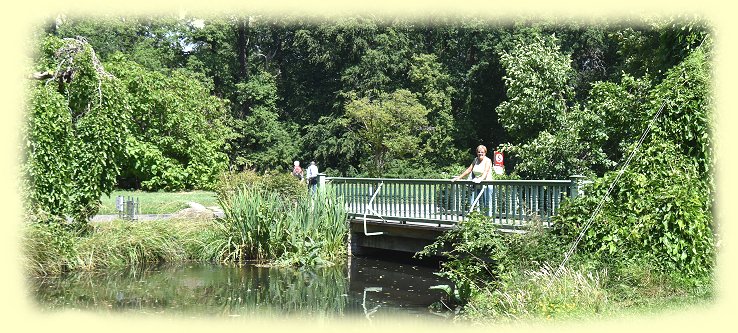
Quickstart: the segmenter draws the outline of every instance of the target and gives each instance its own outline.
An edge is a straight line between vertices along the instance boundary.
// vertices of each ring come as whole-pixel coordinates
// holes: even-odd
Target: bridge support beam
[[[389,250],[413,253],[420,251],[426,246],[432,244],[441,234],[450,228],[425,225],[416,225],[395,223],[367,222],[367,228],[371,231],[383,231],[382,235],[367,236],[364,232],[363,223],[360,219],[350,219],[351,228],[350,243],[351,254],[356,255],[362,255],[367,254],[374,249]]]

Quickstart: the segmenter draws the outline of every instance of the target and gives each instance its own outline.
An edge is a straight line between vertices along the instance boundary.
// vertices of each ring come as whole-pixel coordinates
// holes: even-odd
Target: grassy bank
[[[92,224],[90,230],[83,233],[58,224],[31,224],[26,227],[23,243],[25,255],[24,266],[29,275],[50,275],[79,270],[93,270],[134,266],[148,263],[179,262],[190,260],[211,260],[201,255],[202,240],[214,226],[214,220],[169,219],[165,220],[131,222],[120,220]]]
[[[215,192],[207,191],[167,192],[150,192],[138,191],[116,190],[111,193],[109,197],[105,195],[101,197],[101,205],[98,214],[117,214],[115,203],[117,196],[131,197],[140,201],[140,214],[162,214],[173,213],[189,207],[187,202],[196,202],[206,207],[217,206],[217,197]]]
[[[310,196],[306,193],[295,201],[284,200],[280,195],[244,187],[221,201],[226,215],[221,219],[204,218],[200,219],[186,218],[134,222],[121,220],[107,222],[91,223],[89,229],[82,231],[74,230],[71,225],[34,223],[27,225],[24,235],[25,266],[30,275],[58,274],[66,271],[107,269],[151,263],[166,263],[190,261],[219,262],[240,262],[246,260],[259,260],[285,266],[326,265],[341,259],[346,255],[347,224],[342,202],[328,191],[320,191],[316,196]]]
[[[445,288],[448,293],[447,306],[460,311],[459,319],[485,323],[561,320],[584,320],[632,315],[648,315],[691,306],[708,305],[714,297],[714,279],[711,275],[689,276],[679,272],[660,269],[651,253],[628,258],[596,256],[588,253],[577,253],[565,266],[558,268],[562,261],[564,245],[552,232],[533,227],[525,234],[500,233],[480,214],[443,236],[432,246],[426,248],[425,254],[431,253],[444,244],[451,244],[453,249],[445,253],[450,259],[442,264],[441,274],[455,284]]]

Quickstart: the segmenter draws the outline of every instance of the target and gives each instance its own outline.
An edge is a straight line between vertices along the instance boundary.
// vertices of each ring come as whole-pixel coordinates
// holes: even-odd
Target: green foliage
[[[588,110],[580,110],[576,108],[561,116],[559,122],[563,129],[550,132],[546,130],[539,133],[537,137],[527,143],[516,145],[509,144],[501,146],[500,150],[516,161],[515,172],[525,178],[532,179],[566,179],[570,176],[576,174],[591,176],[596,172],[601,173],[613,166],[614,162],[610,161],[603,151],[602,146],[606,138],[605,127],[600,117]]]
[[[381,94],[375,99],[364,98],[354,99],[346,106],[346,113],[355,125],[359,134],[372,151],[372,162],[366,166],[372,176],[380,176],[385,170],[385,164],[393,158],[411,155],[415,151],[417,151],[420,141],[417,135],[420,127],[427,125],[427,111],[408,90],[398,90],[391,94]]]
[[[132,60],[151,70],[177,67],[183,65],[184,53],[180,43],[181,39],[190,34],[190,28],[186,21],[170,16],[144,17],[125,17],[104,15],[92,19],[75,16],[67,16],[57,17],[57,22],[53,23],[54,34],[62,38],[74,38],[82,35],[96,51],[102,60],[106,61],[117,52],[123,52],[130,55]]]
[[[252,113],[242,121],[237,121],[233,128],[238,134],[236,140],[231,144],[236,151],[235,165],[239,168],[254,169],[258,170],[285,169],[290,166],[298,151],[299,139],[296,135],[296,127],[280,122],[275,111],[260,107],[252,108]]]
[[[131,134],[127,140],[127,153],[121,181],[123,186],[151,190],[209,189],[213,186],[219,173],[226,169],[228,156],[223,152],[226,141],[232,134],[227,125],[228,121],[226,103],[210,94],[208,86],[191,77],[191,73],[181,70],[175,70],[168,73],[147,70],[138,64],[126,60],[121,57],[115,57],[108,67],[126,85],[126,92],[130,94],[131,116]]]
[[[467,220],[462,223],[456,228],[450,230],[442,235],[433,243],[415,255],[419,257],[434,255],[439,253],[449,259],[441,264],[441,271],[439,275],[448,279],[454,283],[454,301],[462,303],[466,302],[475,295],[485,289],[494,286],[496,277],[506,270],[504,262],[508,254],[503,237],[497,231],[497,227],[489,221],[489,217],[476,213],[472,213]]]
[[[499,116],[500,122],[517,142],[526,142],[536,137],[539,132],[546,130],[551,131],[559,129],[558,118],[568,111],[568,104],[573,96],[573,90],[570,82],[574,73],[570,65],[571,61],[568,55],[561,54],[555,36],[542,36],[537,38],[531,43],[521,40],[514,45],[513,49],[500,55],[500,62],[506,73],[504,78],[507,91],[507,100],[501,103],[496,109]]]
[[[295,125],[280,120],[276,103],[278,97],[275,77],[267,72],[262,71],[250,78],[248,82],[237,85],[238,89],[238,103],[249,110],[248,116],[235,120],[233,125],[236,135],[231,141],[231,158],[237,168],[249,168],[259,170],[267,170],[283,168],[290,165],[298,150],[300,144]]]
[[[613,258],[620,260],[642,253],[652,253],[655,265],[660,271],[680,273],[689,278],[704,276],[713,269],[715,252],[710,205],[711,201],[704,180],[700,178],[695,166],[691,161],[681,158],[673,144],[657,140],[647,144],[637,160],[623,174],[591,226],[579,244],[579,251],[594,253],[606,260]],[[571,241],[576,238],[592,212],[618,174],[612,172],[595,181],[588,195],[563,205],[553,222],[558,233],[565,239]]]
[[[437,56],[430,54],[421,54],[413,57],[409,73],[410,80],[414,87],[419,102],[429,110],[428,118],[429,126],[420,134],[423,144],[422,158],[428,163],[435,165],[445,165],[456,162],[463,155],[463,151],[455,147],[454,137],[459,136],[455,133],[457,129],[452,113],[451,97],[456,92],[450,84],[450,77],[437,61]],[[419,165],[423,161],[416,161]]]
[[[38,82],[32,86],[27,120],[23,133],[25,144],[23,155],[23,169],[28,197],[27,207],[28,212],[43,212],[59,218],[69,216],[78,221],[83,221],[96,212],[101,194],[110,192],[114,185],[124,151],[124,139],[128,129],[121,115],[129,109],[127,95],[118,93],[121,89],[120,82],[103,69],[90,46],[83,41],[70,39],[59,41],[53,38],[43,45],[62,45],[54,54],[45,54],[47,63],[59,65],[65,71],[55,73],[56,87],[49,82]]]
[[[289,173],[285,172],[269,172],[260,174],[252,170],[246,170],[241,172],[225,172],[220,175],[216,189],[216,194],[219,199],[228,197],[235,194],[243,187],[251,189],[258,189],[276,193],[285,199],[291,202],[295,201],[307,193],[307,188],[304,183],[299,182],[296,178]]]
[[[599,117],[603,123],[606,138],[602,145],[602,149],[610,161],[622,161],[624,155],[628,153],[626,150],[645,130],[649,117],[648,113],[649,95],[652,88],[652,83],[648,77],[637,78],[624,74],[618,82],[598,82],[593,84],[586,106]]]
[[[501,122],[518,143],[500,145],[500,150],[509,154],[509,159],[515,166],[515,172],[526,178],[564,179],[573,174],[591,175],[595,173],[602,173],[614,164],[603,150],[602,146],[608,137],[605,124],[598,114],[587,109],[582,109],[577,105],[571,106],[574,97],[572,81],[573,71],[570,66],[571,62],[568,56],[560,54],[556,37],[541,38],[536,36],[531,44],[521,39],[515,43],[512,51],[501,54],[501,63],[506,71],[507,100],[496,108]]]
[[[63,216],[69,209],[69,203],[67,199],[75,188],[70,185],[72,170],[71,172],[72,145],[74,141],[71,115],[66,109],[66,102],[63,95],[46,86],[39,86],[32,90],[31,100],[33,104],[28,113],[27,127],[24,131],[25,141],[25,153],[23,167],[23,172],[26,176],[28,197],[26,202],[28,211],[42,209],[55,216]]]
[[[694,163],[700,175],[712,188],[713,156],[711,132],[714,121],[712,117],[713,105],[711,91],[712,74],[707,52],[705,48],[698,48],[677,65],[668,71],[663,81],[655,87],[651,98],[653,102],[652,109],[656,110],[656,106],[661,101],[666,101],[663,117],[653,129],[654,137],[673,142],[677,145],[678,151],[685,158]]]
[[[329,172],[327,167],[324,169],[325,173],[334,176],[341,174],[346,175],[353,175],[358,174],[357,168],[366,156],[370,155],[369,147],[364,142],[361,135],[356,131],[352,131],[349,127],[350,120],[345,117],[334,118],[326,117],[321,117],[318,122],[306,127],[306,133],[302,144],[304,148],[302,155],[319,161],[331,161],[326,163],[336,169],[337,172]]]
[[[371,96],[377,96],[400,88],[398,78],[407,73],[408,61],[411,57],[411,40],[403,27],[398,25],[385,27],[376,31],[369,39],[368,47],[358,53],[358,61],[345,69],[341,74],[341,81],[344,87],[343,94],[349,100],[354,99],[351,92],[357,92]]]
[[[225,262],[237,262],[250,259],[275,261],[279,264],[302,266],[327,264],[345,254],[348,229],[344,204],[335,194],[321,190],[314,196],[304,195],[295,203],[285,200],[277,193],[245,186],[241,186],[236,192],[219,200],[225,215],[222,219],[218,219],[216,233],[213,241],[205,247],[216,250],[219,259]]]
[[[663,78],[668,70],[681,62],[709,38],[710,28],[705,21],[694,17],[686,17],[685,16],[667,19],[661,18],[647,20],[642,24],[622,28],[611,33],[612,37],[617,43],[617,53],[622,59],[617,67],[628,74],[636,76],[652,75],[659,80]]]

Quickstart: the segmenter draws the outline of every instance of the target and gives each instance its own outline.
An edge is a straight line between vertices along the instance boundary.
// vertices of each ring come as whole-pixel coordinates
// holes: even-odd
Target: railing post
[[[317,185],[319,189],[323,188],[326,182],[326,175],[323,173],[318,173],[317,176]]]
[[[580,192],[581,184],[582,180],[586,178],[585,176],[579,175],[572,175],[569,177],[571,181],[570,190],[571,199],[572,198],[576,198],[579,196]]]

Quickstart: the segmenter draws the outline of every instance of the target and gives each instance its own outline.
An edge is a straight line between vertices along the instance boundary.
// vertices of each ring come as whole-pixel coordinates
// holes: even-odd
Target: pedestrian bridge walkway
[[[487,216],[504,231],[515,231],[533,221],[538,221],[546,227],[551,227],[551,217],[557,214],[561,203],[565,198],[579,196],[583,176],[573,176],[567,180],[495,180],[476,183],[470,180],[414,179],[321,177],[319,183],[334,190],[345,202],[351,224],[352,251],[357,252],[358,246],[412,252],[418,251],[431,242],[442,233],[468,218],[471,212],[476,211]]]
[[[419,222],[440,225],[453,225],[462,221],[474,210],[493,218],[493,222],[504,227],[514,227],[521,226],[533,220],[541,221],[545,226],[550,226],[551,216],[556,214],[563,199],[570,196],[578,196],[582,176],[573,176],[568,180],[494,180],[477,183],[468,180],[412,179],[367,178],[326,177],[324,182],[345,200],[350,217],[356,217],[405,223],[410,222]]]

